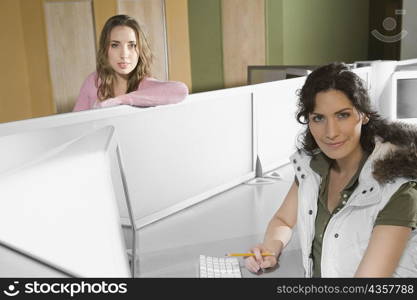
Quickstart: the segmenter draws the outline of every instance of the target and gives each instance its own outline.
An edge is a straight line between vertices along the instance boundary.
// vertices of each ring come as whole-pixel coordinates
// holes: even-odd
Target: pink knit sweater
[[[184,83],[175,81],[162,81],[148,77],[144,78],[140,83],[137,90],[132,92],[102,101],[98,101],[97,92],[97,88],[95,84],[97,73],[94,72],[88,76],[81,87],[79,95],[75,105],[73,111],[79,111],[102,107],[106,107],[124,104],[136,106],[145,107],[177,103],[185,99],[188,94],[188,88]]]

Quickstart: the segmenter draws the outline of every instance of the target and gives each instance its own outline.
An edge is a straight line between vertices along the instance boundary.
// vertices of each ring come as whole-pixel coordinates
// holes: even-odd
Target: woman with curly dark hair
[[[256,256],[245,258],[246,267],[253,272],[276,265],[280,253],[291,238],[293,228],[296,224],[301,246],[302,260],[306,277],[417,277],[417,235],[414,230],[417,222],[417,190],[415,181],[417,177],[417,129],[410,125],[389,122],[380,117],[371,107],[369,97],[361,79],[343,63],[333,63],[316,69],[308,76],[299,96],[297,120],[307,126],[300,138],[300,149],[290,158],[295,170],[295,179],[283,203],[269,223],[263,243],[251,249]]]
[[[126,15],[115,15],[107,20],[100,35],[99,48],[97,53],[96,72],[91,73],[83,83],[73,111],[77,111],[125,104],[136,106],[145,107],[176,103],[185,99],[188,94],[188,89],[186,85],[180,82],[172,81],[162,81],[152,78],[150,70],[152,61],[152,53],[146,36],[135,19]]]

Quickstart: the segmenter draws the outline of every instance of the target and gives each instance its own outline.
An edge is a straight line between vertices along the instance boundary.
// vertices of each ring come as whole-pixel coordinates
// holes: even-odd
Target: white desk
[[[267,224],[272,216],[280,205],[290,186],[294,177],[291,165],[287,165],[279,170],[284,178],[271,184],[259,185],[251,185],[243,184],[159,221],[140,229],[138,235],[140,256],[136,277],[198,277],[198,262],[200,254],[211,256],[222,256],[228,252],[247,252],[250,248],[262,240]],[[285,249],[280,258],[280,267],[258,277],[303,277],[303,271],[301,263],[301,254],[297,237],[295,233],[292,239]],[[244,263],[240,258],[243,277],[256,277],[243,267]]]

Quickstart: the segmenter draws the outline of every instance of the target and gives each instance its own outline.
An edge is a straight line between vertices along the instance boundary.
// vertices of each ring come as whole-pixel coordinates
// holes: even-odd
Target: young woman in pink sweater
[[[177,103],[185,99],[188,94],[188,89],[186,85],[180,82],[170,81],[161,81],[150,77],[150,68],[152,60],[152,56],[148,41],[136,20],[126,15],[117,15],[108,19],[102,30],[100,37],[96,71],[89,75],[84,82],[73,111],[78,111],[124,104],[145,107]]]

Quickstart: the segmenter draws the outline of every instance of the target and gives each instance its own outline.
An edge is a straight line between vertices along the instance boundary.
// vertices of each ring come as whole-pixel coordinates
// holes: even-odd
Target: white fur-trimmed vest
[[[398,177],[388,183],[380,184],[372,175],[373,162],[381,158],[387,151],[391,144],[377,141],[375,149],[366,162],[360,174],[357,187],[341,210],[330,219],[324,234],[322,248],[321,271],[322,277],[353,277],[356,271],[368,245],[376,218],[379,213],[402,184],[410,180],[402,177]],[[306,277],[312,277],[312,264],[311,253],[315,230],[315,222],[319,189],[321,177],[310,168],[311,157],[302,151],[298,151],[290,157],[299,183],[298,190],[298,202],[297,227],[302,253],[302,261]],[[417,277],[417,229],[412,232],[405,250],[398,266],[393,276],[398,277]]]

